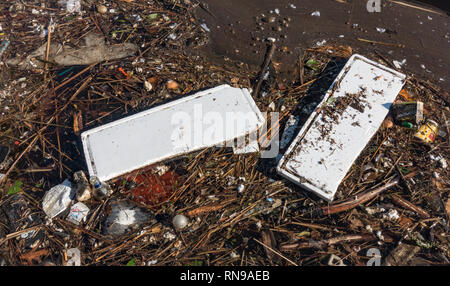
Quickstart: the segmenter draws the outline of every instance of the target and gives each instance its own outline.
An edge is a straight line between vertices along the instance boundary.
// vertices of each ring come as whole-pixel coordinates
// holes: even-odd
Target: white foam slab
[[[85,156],[90,176],[94,175],[104,181],[157,162],[204,148],[215,146],[246,135],[258,129],[264,124],[265,120],[247,89],[233,88],[227,85],[222,85],[171,102],[121,119],[84,132],[81,136]]]
[[[339,185],[352,165],[371,138],[377,131],[387,114],[391,105],[402,88],[405,82],[405,75],[370,60],[359,55],[355,54],[348,61],[327,92],[316,110],[310,116],[280,161],[277,167],[277,172],[291,181],[316,194],[327,201],[332,201]],[[348,105],[335,122],[324,122],[328,119],[322,116],[322,108],[331,103],[332,97],[336,98],[359,93],[366,97],[360,102],[364,107],[363,113]],[[326,134],[322,133],[324,128],[330,131]]]

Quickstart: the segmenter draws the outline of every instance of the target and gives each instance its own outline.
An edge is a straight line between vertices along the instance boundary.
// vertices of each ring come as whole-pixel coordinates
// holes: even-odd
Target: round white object
[[[172,221],[173,225],[175,228],[176,229],[182,229],[187,226],[188,222],[188,218],[186,216],[179,214],[174,217]]]
[[[97,6],[97,9],[99,13],[103,14],[107,13],[107,7],[103,5],[101,5],[101,4]]]

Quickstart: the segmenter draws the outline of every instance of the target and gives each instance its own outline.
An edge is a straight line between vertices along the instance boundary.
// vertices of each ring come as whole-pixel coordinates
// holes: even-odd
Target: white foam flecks
[[[324,40],[316,42],[316,46],[323,46],[326,42],[326,40]]]
[[[206,32],[210,32],[210,30],[205,23],[203,23],[200,25]]]
[[[396,60],[393,61],[393,65],[394,64],[396,68],[401,69],[403,65],[407,64],[406,63],[406,59],[403,59],[401,62]]]
[[[393,209],[391,209],[386,213],[388,214],[383,214],[383,218],[389,220],[398,220],[400,217],[397,210]]]

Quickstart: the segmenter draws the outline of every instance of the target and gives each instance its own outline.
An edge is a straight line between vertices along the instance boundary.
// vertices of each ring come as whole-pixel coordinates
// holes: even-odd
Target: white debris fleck
[[[290,6],[291,8],[296,9],[297,8],[294,4],[290,4]]]
[[[385,219],[392,220],[397,220],[399,219],[399,215],[397,210],[393,209],[390,209],[387,214],[383,214],[383,218]]]
[[[147,91],[151,91],[153,88],[152,84],[146,80],[144,82],[144,86]]]
[[[396,68],[401,69],[404,64],[406,64],[406,59],[403,59],[401,62],[396,60],[393,61],[393,65],[394,64]]]
[[[205,23],[203,23],[200,25],[206,32],[210,32],[210,30]]]
[[[428,16],[428,18],[427,16],[428,20],[432,20],[432,17]]]
[[[344,38],[344,35],[339,35],[339,38]]]
[[[157,264],[158,260],[151,260],[147,262],[147,266],[149,266]]]
[[[238,192],[241,193],[245,190],[245,188],[244,184],[240,184],[237,188]]]
[[[381,241],[384,241],[384,236],[383,236],[381,231],[378,231],[377,230],[376,235]]]
[[[326,42],[326,40],[324,40],[316,42],[316,46],[323,46]]]
[[[448,166],[447,162],[445,158],[441,158],[439,161],[440,164],[443,169],[447,169]]]
[[[168,38],[172,40],[176,40],[177,39],[177,35],[174,33],[170,33],[172,34],[168,35]]]
[[[321,13],[320,15],[320,11],[315,11],[311,13],[311,16],[315,16],[320,17]]]
[[[381,28],[377,27],[376,30],[381,33],[387,32],[386,31],[386,29],[385,28]]]
[[[270,108],[268,109],[272,109],[270,110],[275,111],[275,109],[276,107],[274,102],[271,102],[268,107]]]
[[[426,69],[426,66],[423,64],[422,64],[419,66],[423,69]]]
[[[174,240],[176,237],[176,235],[171,232],[166,232],[165,234],[164,232],[163,238],[168,239],[170,241]]]
[[[373,230],[371,226],[370,225],[366,225],[365,229],[370,232],[373,232]]]
[[[240,257],[240,256],[236,251],[232,251],[230,254],[230,256],[232,259]]]

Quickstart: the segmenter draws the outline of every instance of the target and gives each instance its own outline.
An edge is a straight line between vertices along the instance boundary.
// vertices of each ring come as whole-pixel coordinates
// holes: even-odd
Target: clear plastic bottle
[[[105,182],[101,182],[97,177],[93,176],[89,180],[94,189],[93,193],[94,197],[101,200],[111,195],[112,194],[112,190],[110,186]]]

